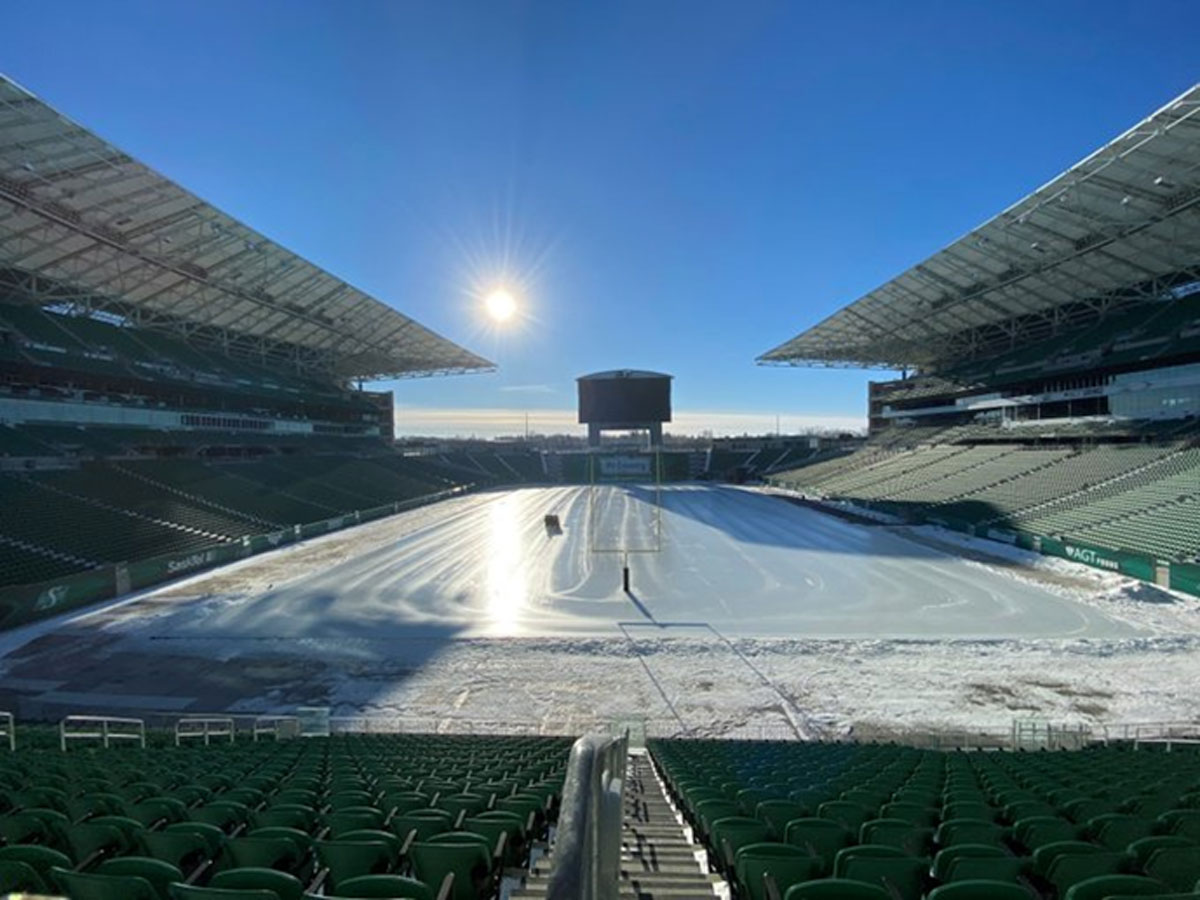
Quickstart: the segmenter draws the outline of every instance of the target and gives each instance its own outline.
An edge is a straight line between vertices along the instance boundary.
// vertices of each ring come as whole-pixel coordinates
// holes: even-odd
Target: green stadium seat
[[[880,819],[898,819],[907,821],[916,826],[931,828],[935,825],[939,817],[939,811],[933,808],[915,803],[903,802],[893,802],[884,805],[880,810]]]
[[[1164,848],[1191,847],[1196,848],[1196,852],[1200,854],[1200,846],[1187,838],[1176,835],[1159,835],[1142,838],[1130,843],[1126,849],[1136,859],[1139,864],[1144,866],[1156,850]]]
[[[860,831],[860,842],[867,844],[884,844],[902,849],[910,856],[925,855],[932,840],[932,830],[928,828],[904,819],[883,818],[866,821]]]
[[[53,879],[72,900],[158,900],[158,895],[151,883],[140,877],[123,875],[105,875],[79,872],[56,868],[51,870]]]
[[[247,837],[230,838],[226,843],[225,850],[231,865],[238,868],[273,869],[290,872],[301,862],[301,854],[295,841],[288,837]]]
[[[710,848],[722,871],[732,873],[737,852],[742,846],[764,842],[771,838],[768,826],[760,820],[743,816],[733,816],[716,820],[712,825],[709,836]]]
[[[944,821],[939,825],[935,833],[935,843],[942,848],[962,843],[976,844],[987,843],[1002,844],[1008,832],[1006,828],[992,821],[971,819],[954,819]]]
[[[464,819],[462,826],[466,831],[482,835],[487,838],[492,847],[496,847],[502,836],[504,841],[504,866],[518,866],[522,864],[527,850],[525,840],[525,825],[517,814],[500,811],[483,812],[477,816]]]
[[[339,887],[337,897],[342,898],[387,898],[387,900],[434,900],[434,892],[431,887],[420,881],[406,876],[386,875],[369,875],[348,879]]]
[[[1033,857],[1006,856],[989,858],[970,856],[966,856],[957,859],[949,864],[946,880],[952,882],[963,880],[980,880],[1010,882],[1015,882],[1028,876],[1033,870]]]
[[[1059,842],[1043,845],[1033,852],[1033,856],[1035,867],[1038,873],[1044,877],[1048,875],[1049,870],[1057,858],[1062,855],[1099,853],[1104,852],[1104,848],[1096,844],[1076,840]]]
[[[792,845],[769,842],[746,844],[737,851],[734,867],[735,878],[748,900],[768,900],[764,880],[769,874],[778,892],[782,895],[791,885],[815,879],[821,874],[822,862],[819,858],[811,856],[803,849]]]
[[[825,872],[831,872],[837,852],[852,843],[853,835],[846,827],[830,819],[814,817],[795,820],[788,823],[784,839],[787,843],[804,848],[810,855],[820,858],[823,862]]]
[[[216,889],[237,890],[268,890],[280,900],[301,900],[304,893],[304,886],[295,876],[275,869],[255,867],[239,867],[218,872],[211,880],[209,886]]]
[[[983,880],[966,880],[936,887],[927,896],[927,900],[1034,900],[1035,896],[1029,889],[1012,883]]]
[[[1144,865],[1145,874],[1166,884],[1174,891],[1185,891],[1193,888],[1200,880],[1200,847],[1163,847],[1155,851]]]
[[[1170,892],[1168,887],[1161,882],[1154,879],[1135,875],[1101,875],[1074,884],[1065,894],[1064,900],[1099,900],[1119,896],[1151,896]]]
[[[1034,816],[1017,820],[1013,826],[1013,836],[1018,843],[1032,851],[1046,844],[1078,840],[1080,833],[1080,826],[1056,816]]]
[[[835,878],[882,886],[891,896],[904,900],[920,900],[924,893],[923,886],[925,874],[929,867],[929,859],[913,857],[894,857],[858,854],[848,856],[844,858],[839,853],[840,872],[835,866]]]
[[[786,900],[894,900],[893,896],[881,887],[865,883],[840,879],[828,878],[826,879],[806,882],[792,886],[784,896]]]
[[[959,844],[944,849],[937,853],[933,860],[932,871],[933,877],[940,881],[948,880],[951,864],[961,858],[1004,858],[1009,856],[1008,852],[1003,848],[993,844]]]
[[[1130,858],[1121,851],[1102,851],[1093,853],[1064,853],[1056,856],[1046,872],[1046,879],[1063,895],[1074,885],[1101,876],[1123,874],[1130,865]]]
[[[410,848],[410,858],[415,876],[427,885],[440,885],[447,876],[453,876],[453,900],[476,900],[481,893],[489,892],[492,869],[492,861],[485,846],[475,843],[450,844],[427,842],[414,842]]]
[[[189,810],[189,818],[191,822],[210,825],[215,827],[227,834],[248,823],[250,816],[250,809],[244,804],[233,802],[214,800],[200,807]]]
[[[280,826],[258,827],[247,833],[246,837],[251,838],[280,839],[288,841],[293,847],[297,858],[302,859],[310,854],[313,847],[314,839],[308,832],[295,828]]]
[[[146,799],[133,805],[129,810],[129,817],[137,821],[145,827],[149,827],[159,822],[180,822],[187,819],[187,808],[185,804],[175,798],[167,797],[157,797]]]
[[[1085,830],[1102,844],[1111,849],[1123,849],[1134,841],[1154,835],[1157,823],[1153,820],[1127,814],[1111,813],[1098,816],[1086,822]]]
[[[25,810],[0,817],[0,839],[7,844],[16,844],[39,843],[49,838],[48,828],[41,818]]]
[[[414,833],[417,840],[427,840],[434,835],[450,830],[453,823],[450,814],[444,811],[436,810],[442,817],[431,817],[424,815],[418,815],[417,811],[404,815],[395,816],[388,825],[391,829],[402,841],[406,839],[410,833]]]
[[[105,860],[95,869],[98,875],[131,876],[141,878],[151,884],[160,900],[168,900],[169,896],[168,888],[171,883],[184,881],[184,875],[179,868],[164,861],[151,858],[132,856],[126,856]]]
[[[65,830],[66,843],[75,865],[83,865],[95,857],[105,855],[116,855],[124,852],[127,846],[126,838],[118,828],[112,825],[98,824],[86,822],[81,824],[67,826]]]
[[[857,833],[865,821],[873,817],[872,810],[855,802],[847,801],[830,801],[819,805],[817,812],[817,817],[832,820],[839,823],[852,833]]]
[[[311,806],[293,803],[277,803],[264,810],[257,810],[252,813],[252,819],[256,827],[286,827],[309,832],[313,831],[318,820],[317,812]]]
[[[949,820],[961,818],[973,819],[985,821],[995,821],[1002,811],[982,801],[957,801],[955,802],[947,802],[942,809],[942,818]]]
[[[1159,818],[1169,830],[1170,833],[1186,837],[1200,843],[1200,809],[1175,809],[1162,814]]]
[[[808,806],[795,800],[763,800],[754,809],[754,816],[766,823],[767,827],[771,832],[772,840],[782,841],[787,829],[787,823],[795,819],[802,819],[812,814]]]
[[[696,805],[693,811],[693,815],[701,833],[705,835],[710,834],[712,823],[718,819],[740,815],[740,807],[735,801],[724,799],[711,799],[702,801]]]
[[[216,888],[209,886],[202,886],[182,884],[171,884],[170,889],[172,900],[279,900],[278,895],[271,890],[261,889],[246,889]]]
[[[163,861],[184,870],[190,869],[210,856],[210,846],[204,837],[195,834],[160,831],[145,831],[138,838],[141,850],[150,857]]]
[[[336,890],[342,881],[347,879],[370,874],[386,874],[391,865],[393,858],[393,849],[387,843],[380,841],[358,841],[322,840],[315,844],[318,859],[321,865],[328,869],[330,885]]]
[[[47,894],[54,890],[33,867],[25,863],[13,860],[0,860],[0,894],[16,893]]]
[[[71,869],[71,860],[67,855],[55,849],[39,845],[16,845],[0,846],[0,862],[18,862],[30,866],[46,882],[52,881],[51,870],[54,868]]]
[[[386,793],[381,800],[381,805],[399,814],[403,814],[413,810],[421,809],[430,807],[431,797],[421,792],[405,790]]]
[[[332,836],[336,839],[346,832],[363,829],[380,829],[384,824],[387,815],[376,807],[347,807],[324,815],[324,822],[329,828]]]

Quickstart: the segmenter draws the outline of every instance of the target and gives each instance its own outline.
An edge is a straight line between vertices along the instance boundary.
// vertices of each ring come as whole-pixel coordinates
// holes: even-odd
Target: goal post
[[[640,452],[590,453],[588,461],[588,551],[597,554],[645,554],[662,552],[662,494],[663,466],[661,453],[656,450],[650,453]]]

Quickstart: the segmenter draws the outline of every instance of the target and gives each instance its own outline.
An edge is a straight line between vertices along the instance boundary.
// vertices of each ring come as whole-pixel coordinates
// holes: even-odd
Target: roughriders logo
[[[168,573],[176,573],[185,571],[199,567],[204,565],[212,560],[212,553],[205,552],[191,555],[178,560],[169,560],[166,567]]]
[[[1119,570],[1119,562],[1102,556],[1094,550],[1065,545],[1066,557],[1096,567],[1114,570]]]
[[[56,607],[66,599],[68,592],[68,587],[65,585],[59,585],[48,589],[38,596],[34,606],[34,611],[42,611]]]

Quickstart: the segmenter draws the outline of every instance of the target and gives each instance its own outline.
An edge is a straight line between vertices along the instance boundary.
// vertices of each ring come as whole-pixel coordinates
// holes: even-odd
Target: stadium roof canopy
[[[1053,180],[949,246],[758,359],[762,364],[937,368],[956,361],[986,357],[1138,303],[1161,302],[1190,291],[1200,278],[1200,89],[1197,85]]]
[[[257,233],[67,118],[13,82],[0,75],[0,285],[34,302],[63,304],[120,316],[142,327],[162,330],[230,354],[345,378],[398,377],[491,369],[493,365]]]

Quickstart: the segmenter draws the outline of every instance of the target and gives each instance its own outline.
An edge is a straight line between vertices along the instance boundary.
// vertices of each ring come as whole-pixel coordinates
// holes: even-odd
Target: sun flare
[[[510,292],[504,289],[496,289],[487,295],[485,299],[485,307],[489,316],[496,322],[505,322],[513,316],[517,307],[516,300]]]

